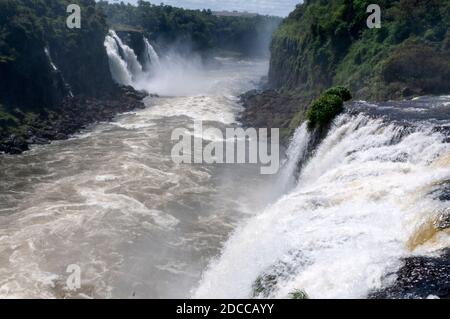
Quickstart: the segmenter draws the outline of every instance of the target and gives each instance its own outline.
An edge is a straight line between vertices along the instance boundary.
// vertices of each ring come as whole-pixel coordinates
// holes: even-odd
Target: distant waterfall
[[[64,86],[66,90],[68,96],[73,97],[74,97],[74,95],[71,89],[71,87],[65,80],[62,74],[54,62],[52,58],[48,47],[45,47],[44,50],[46,56],[47,56],[49,64],[54,72],[58,75]]]
[[[144,56],[143,56],[145,63],[143,67],[133,49],[131,48],[122,41],[115,31],[110,30],[105,39],[105,43],[104,43],[109,59],[110,69],[114,80],[118,83],[124,85],[130,85],[137,88],[141,79],[148,77],[150,73],[154,68],[159,67],[160,60],[158,55],[148,40],[144,37],[143,41],[145,46]]]
[[[48,48],[46,47],[45,46],[44,51],[49,61],[50,66],[51,66],[54,71],[58,71],[58,69],[54,63],[52,59]]]
[[[114,37],[115,33],[114,31],[110,31],[109,35],[106,36],[105,43],[106,50],[109,58],[109,64],[112,76],[115,82],[124,85],[131,85],[133,81],[132,80],[132,75],[128,68],[127,62],[120,57],[119,47],[117,42]]]
[[[152,68],[159,67],[160,65],[160,59],[158,55],[151,44],[150,43],[147,38],[144,37],[145,49],[145,57],[146,61],[145,66],[146,70],[151,70]]]

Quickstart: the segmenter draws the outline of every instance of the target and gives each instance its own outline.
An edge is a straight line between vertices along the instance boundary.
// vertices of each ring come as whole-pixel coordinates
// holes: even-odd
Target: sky
[[[234,11],[232,10],[245,11],[256,13],[283,16],[287,16],[301,0],[146,0],[157,5],[162,2],[168,5],[192,9],[209,9],[217,11],[219,10],[223,10]],[[138,0],[123,0],[125,2],[136,3]],[[121,0],[110,0],[110,2],[120,2]]]

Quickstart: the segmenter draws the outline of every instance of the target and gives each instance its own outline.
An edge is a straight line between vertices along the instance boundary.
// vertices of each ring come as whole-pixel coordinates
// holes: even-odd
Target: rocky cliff
[[[131,94],[133,90],[129,88],[125,90],[119,88],[113,81],[109,68],[108,58],[104,45],[104,40],[109,28],[102,12],[98,9],[94,0],[1,0],[0,5],[0,152],[18,153],[27,149],[30,143],[45,143],[50,140],[64,138],[86,125],[95,121],[109,119],[114,112],[127,111],[141,105],[137,101],[143,97],[138,94]],[[66,10],[68,5],[74,3],[79,4],[81,8],[81,29],[69,29],[66,24],[68,14]],[[123,102],[122,107],[115,104],[119,101]]]
[[[377,100],[399,99],[430,94],[448,94],[450,90],[450,2],[435,0],[411,0],[377,1],[381,9],[381,28],[368,29],[367,24],[367,7],[373,1],[359,0],[332,0],[328,1],[308,0],[298,6],[281,24],[274,34],[271,46],[271,57],[268,87],[273,91],[258,96],[253,95],[243,101],[247,108],[243,115],[244,120],[250,114],[260,112],[271,112],[268,122],[257,124],[270,126],[274,117],[288,137],[303,118],[311,101],[331,86],[342,85],[349,88],[356,99]],[[257,123],[250,121],[250,126]]]

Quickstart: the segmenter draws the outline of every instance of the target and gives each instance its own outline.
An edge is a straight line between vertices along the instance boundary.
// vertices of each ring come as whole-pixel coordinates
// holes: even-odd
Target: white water
[[[111,33],[105,41],[114,78],[120,83],[145,88],[152,92],[179,96],[146,100],[146,110],[120,116],[112,123],[104,123],[73,139],[36,147],[31,151],[16,157],[0,156],[0,297],[151,297],[158,298],[211,297],[244,298],[253,296],[253,286],[258,277],[275,275],[276,280],[266,286],[267,296],[284,298],[297,289],[305,290],[311,298],[341,298],[364,297],[372,290],[386,285],[391,279],[387,274],[399,268],[401,257],[413,254],[428,254],[450,244],[449,236],[443,233],[410,250],[407,243],[420,226],[436,216],[447,204],[428,195],[437,184],[450,178],[450,151],[441,134],[432,132],[432,124],[425,121],[411,133],[403,136],[401,127],[361,115],[357,117],[343,115],[309,161],[303,164],[299,179],[295,178],[297,166],[305,157],[309,136],[304,126],[297,130],[288,151],[288,160],[276,180],[262,178],[257,167],[245,166],[218,167],[205,165],[175,165],[170,158],[170,135],[174,128],[191,129],[194,118],[209,121],[220,127],[234,125],[239,109],[237,95],[253,87],[250,83],[267,72],[265,64],[248,61],[224,61],[224,66],[216,70],[202,70],[196,61],[186,61],[170,53],[160,60],[160,66],[141,73],[132,54],[122,59],[123,44]],[[75,263],[82,268],[82,289],[73,293],[65,289],[66,267]],[[290,191],[269,207],[263,208],[269,198],[286,190]]]
[[[145,61],[143,67],[140,63],[135,53],[130,47],[125,44],[115,32],[111,30],[105,40],[105,45],[109,58],[110,68],[113,78],[118,84],[125,85],[132,85],[135,89],[166,96],[186,96],[196,94],[204,94],[214,88],[219,82],[215,78],[211,83],[208,72],[203,65],[200,57],[192,53],[181,56],[177,50],[170,50],[160,57],[147,39],[143,38],[145,49],[143,56]]]
[[[46,46],[44,49],[44,51],[48,59],[48,61],[53,71],[57,72],[64,84],[67,89],[68,93],[68,94],[70,97],[74,97],[74,95],[70,87],[70,86],[65,80],[63,76],[59,70],[55,63],[54,63],[49,50]]]
[[[120,84],[127,85],[131,85],[132,81],[132,77],[127,68],[127,64],[121,57],[119,51],[119,47],[113,36],[108,35],[105,40],[105,45],[109,59],[109,64],[112,76],[115,81]]]
[[[119,36],[111,29],[106,37],[104,43],[109,59],[110,69],[114,80],[118,83],[124,85],[133,85],[137,79],[143,75],[143,68],[138,59],[136,54],[130,47],[123,43]]]
[[[450,145],[443,143],[443,135],[432,132],[431,125],[424,125],[415,132],[404,137],[400,137],[401,128],[363,115],[356,116],[343,115],[317,150],[303,170],[295,189],[241,226],[227,243],[220,257],[212,263],[204,275],[199,287],[192,295],[197,298],[247,298],[253,296],[253,287],[258,278],[272,278],[265,282],[266,297],[285,298],[297,290],[303,290],[312,298],[365,298],[369,292],[388,284],[393,279],[385,275],[400,268],[400,258],[415,253],[431,253],[437,249],[450,246],[450,239],[447,233],[439,234],[430,241],[412,251],[407,248],[407,243],[421,225],[434,218],[447,207],[447,203],[436,200],[427,194],[437,185],[450,178]],[[291,149],[302,149],[296,146]],[[294,144],[299,142],[294,138]]]
[[[236,96],[254,87],[253,83],[267,72],[267,61],[253,62],[230,61],[219,68],[205,72],[204,82],[213,83],[212,89],[201,94],[163,98],[147,98],[147,108],[118,116],[112,123],[101,123],[67,141],[59,141],[43,146],[36,146],[30,151],[17,156],[0,156],[0,298],[47,298],[93,297],[102,298],[186,298],[199,281],[202,271],[213,256],[217,255],[230,232],[240,220],[251,212],[260,210],[264,199],[260,190],[266,183],[267,177],[259,174],[259,167],[252,165],[217,166],[213,165],[176,165],[171,158],[171,133],[176,128],[192,129],[193,121],[200,118],[211,121],[204,126],[227,127],[235,125],[237,113],[241,110]],[[67,265],[75,264],[81,267],[81,289],[71,292],[66,289]]]
[[[145,49],[146,61],[146,69],[150,71],[154,68],[156,68],[160,67],[160,59],[158,55],[153,47],[148,40],[149,39],[144,38]]]
[[[50,66],[51,66],[54,71],[58,71],[58,69],[54,63],[49,52],[49,50],[46,46],[44,49],[44,51],[49,61]]]
[[[278,182],[276,189],[280,190],[280,195],[284,193],[294,187],[297,180],[297,173],[300,163],[306,159],[308,143],[310,139],[310,134],[307,128],[306,122],[297,128],[290,142],[286,155],[287,158],[285,164],[281,170]]]

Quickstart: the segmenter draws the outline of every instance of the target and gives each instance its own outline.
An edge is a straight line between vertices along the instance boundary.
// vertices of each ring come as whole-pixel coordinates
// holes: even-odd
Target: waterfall
[[[147,70],[151,70],[152,68],[156,68],[160,66],[160,59],[158,55],[153,47],[150,43],[147,38],[144,37],[145,51],[145,69]]]
[[[304,291],[312,298],[364,298],[372,291],[388,284],[392,279],[389,275],[401,268],[401,259],[416,250],[422,253],[431,253],[449,244],[448,235],[434,236],[431,241],[421,240],[412,241],[421,226],[430,224],[449,205],[430,194],[439,186],[450,180],[450,146],[442,132],[426,122],[410,127],[361,114],[357,115],[344,114],[338,118],[329,133],[303,168],[295,187],[287,194],[239,228],[226,244],[219,259],[211,263],[193,296],[197,298],[238,298],[263,297],[288,298],[293,292]],[[308,138],[301,127],[296,133],[289,152],[298,156],[297,160],[289,162],[288,167],[301,160]]]
[[[48,48],[46,47],[45,46],[44,51],[48,59],[50,65],[54,71],[58,71],[58,69],[54,63],[52,59]]]
[[[132,85],[132,75],[128,69],[127,62],[120,56],[118,43],[116,41],[113,36],[113,31],[110,31],[109,35],[106,36],[105,43],[106,50],[109,58],[109,64],[112,76],[115,82],[124,85]]]
[[[142,66],[139,62],[138,58],[134,51],[122,41],[115,31],[110,30],[108,35],[106,36],[104,44],[109,58],[110,69],[114,80],[118,83],[124,85],[133,85],[138,78],[143,75],[143,70]]]
[[[71,87],[65,80],[62,74],[58,68],[53,61],[52,57],[51,56],[50,51],[47,46],[44,49],[45,54],[47,57],[49,64],[54,72],[58,75],[64,86],[67,92],[68,96],[70,96],[72,99],[74,96]]]
[[[305,159],[308,146],[310,139],[310,134],[308,131],[306,123],[304,123],[299,127],[297,128],[293,136],[288,149],[286,153],[287,159],[280,173],[278,180],[278,187],[275,189],[279,189],[283,193],[291,188],[295,185],[298,167],[301,161]]]

